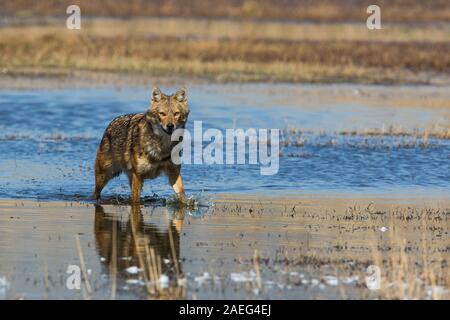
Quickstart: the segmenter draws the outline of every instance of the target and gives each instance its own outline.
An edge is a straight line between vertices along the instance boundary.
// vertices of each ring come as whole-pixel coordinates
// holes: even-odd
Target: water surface
[[[341,103],[312,106],[295,97],[277,94],[276,86],[248,85],[240,90],[231,90],[225,85],[195,86],[189,91],[191,113],[188,129],[192,129],[193,120],[202,120],[204,129],[217,128],[223,131],[227,128],[297,128],[306,132],[293,138],[301,141],[282,148],[279,172],[271,176],[260,176],[260,165],[191,165],[183,167],[183,176],[188,193],[243,193],[297,195],[318,193],[351,194],[417,194],[448,195],[450,190],[450,141],[428,138],[426,147],[421,146],[421,140],[413,137],[397,136],[370,137],[364,136],[346,136],[335,134],[340,131],[374,128],[398,124],[410,129],[422,129],[420,124],[447,121],[438,110],[417,107],[397,108],[389,106],[376,107],[355,103]],[[127,113],[143,112],[147,109],[150,90],[142,88],[107,88],[79,89],[0,91],[0,198],[25,198],[47,200],[88,198],[93,188],[93,166],[96,150],[104,129],[114,117]],[[156,194],[166,196],[172,194],[164,176],[145,183],[144,195]],[[122,176],[109,184],[104,191],[105,196],[127,195],[129,191],[126,177]],[[281,139],[292,139],[286,130]]]

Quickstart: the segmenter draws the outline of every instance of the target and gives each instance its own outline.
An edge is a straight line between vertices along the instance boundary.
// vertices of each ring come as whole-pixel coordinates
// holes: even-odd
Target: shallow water
[[[382,199],[342,199],[294,200],[263,197],[257,200],[232,198],[217,201],[212,213],[199,218],[193,217],[186,209],[167,206],[134,206],[100,205],[72,202],[40,202],[21,200],[0,200],[0,299],[134,299],[138,298],[225,299],[334,299],[389,298],[385,294],[368,288],[366,267],[374,264],[383,269],[382,284],[389,287],[399,270],[389,264],[385,265],[376,256],[397,261],[402,243],[407,243],[401,268],[408,268],[408,277],[432,270],[436,276],[431,284],[448,297],[450,293],[447,278],[449,249],[446,234],[449,222],[448,201],[441,202],[441,206],[423,204],[415,206],[384,203]],[[81,266],[81,258],[85,261],[85,274],[79,290],[68,287],[69,266]],[[428,283],[421,282],[417,292],[398,290],[396,298],[431,299],[427,289]],[[151,291],[154,283],[160,284],[159,295]],[[373,205],[365,210],[370,200]]]
[[[450,194],[450,140],[428,138],[426,147],[421,146],[421,140],[413,137],[397,136],[371,137],[338,135],[339,131],[366,128],[380,128],[393,124],[412,129],[423,129],[420,124],[447,121],[437,109],[416,108],[376,107],[354,103],[312,106],[304,104],[301,99],[276,94],[276,86],[247,85],[239,90],[222,85],[204,86],[198,85],[189,90],[191,112],[188,129],[192,129],[193,120],[202,120],[204,129],[211,128],[277,128],[284,129],[293,127],[306,131],[295,138],[302,141],[298,144],[292,143],[281,151],[279,173],[271,176],[260,176],[260,165],[185,165],[182,172],[188,194],[207,193],[253,193],[293,195],[323,193],[346,194],[419,194],[446,195]],[[44,200],[69,199],[86,199],[93,190],[93,165],[96,149],[104,129],[113,118],[122,114],[146,111],[148,104],[149,90],[141,88],[103,88],[99,89],[0,91],[0,198],[26,198]],[[107,197],[128,196],[128,180],[122,176],[106,186],[103,194]],[[172,194],[165,177],[146,182],[143,195],[155,194],[166,196]],[[289,132],[285,131],[282,139],[290,139]]]
[[[163,287],[162,298],[215,299],[261,298],[265,299],[356,298],[379,298],[379,294],[366,288],[366,266],[374,263],[373,247],[388,259],[402,246],[395,239],[408,239],[407,256],[414,266],[410,274],[421,274],[422,256],[436,264],[436,274],[446,274],[448,257],[448,202],[443,202],[450,193],[450,140],[399,135],[379,136],[344,134],[338,132],[398,126],[409,132],[424,130],[434,123],[448,125],[449,113],[447,108],[393,107],[390,100],[379,98],[377,106],[356,102],[312,103],[296,95],[293,85],[196,85],[189,89],[191,113],[188,130],[196,120],[203,120],[203,128],[283,128],[279,173],[272,176],[261,176],[259,165],[183,165],[183,176],[187,192],[196,199],[197,208],[179,208],[170,203],[171,190],[164,177],[146,182],[144,193],[145,205],[137,208],[122,205],[129,196],[128,180],[122,175],[105,188],[101,206],[86,202],[93,189],[93,164],[98,143],[107,124],[117,115],[146,111],[149,90],[140,88],[126,89],[106,88],[63,90],[0,91],[0,198],[14,198],[0,201],[0,299],[66,298],[73,299],[114,297],[120,299],[155,298],[152,287],[156,282]],[[82,255],[85,261],[92,292],[83,284],[81,290],[68,290],[68,265],[80,265]],[[158,265],[161,278],[151,279],[149,261]],[[313,86],[318,94],[327,95],[330,87]],[[448,283],[439,278],[437,282],[448,296]],[[420,298],[431,298],[429,294],[421,292]],[[424,253],[423,241],[429,241]],[[81,241],[78,250],[75,236]],[[386,275],[396,274],[387,269]],[[430,89],[418,88],[423,93]]]

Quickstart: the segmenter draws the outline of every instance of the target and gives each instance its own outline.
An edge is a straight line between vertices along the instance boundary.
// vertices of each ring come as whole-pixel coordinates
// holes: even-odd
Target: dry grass
[[[179,233],[184,217],[183,213],[178,213],[175,220],[168,220],[167,237],[162,237],[152,229],[153,225],[145,225],[143,214],[139,205],[129,207],[129,213],[117,206],[115,212],[106,212],[102,206],[98,205],[95,208],[95,228],[98,247],[104,257],[103,261],[109,272],[111,293],[110,298],[115,300],[119,294],[125,279],[132,279],[139,282],[143,293],[142,297],[149,299],[182,299],[185,294],[185,288],[181,285],[182,279],[182,271],[180,270],[177,252],[179,253]],[[126,271],[130,266],[136,271]]]
[[[386,42],[447,42],[450,37],[450,27],[449,23],[433,24],[413,24],[383,23],[383,29],[379,31],[368,30],[364,23],[342,22],[317,23],[313,22],[259,21],[235,20],[210,20],[190,18],[135,18],[128,20],[122,20],[114,18],[82,18],[82,29],[75,33],[99,37],[137,37],[151,39],[168,37],[184,39],[235,40],[243,40],[247,39],[258,40],[319,41],[363,41]],[[7,17],[3,19],[6,28],[1,31],[5,34],[21,32],[26,34],[35,36],[60,32],[65,23],[65,18],[56,18],[16,19]]]
[[[449,253],[447,237],[450,213],[446,206],[423,205],[399,205],[374,199],[370,202],[363,200],[323,200],[304,200],[295,204],[289,200],[281,201],[259,202],[249,199],[247,203],[240,202],[236,204],[226,201],[216,206],[215,215],[234,217],[238,220],[252,219],[251,221],[279,219],[268,229],[263,229],[262,234],[268,231],[273,235],[286,233],[276,254],[255,246],[261,252],[260,256],[247,259],[248,266],[262,274],[265,280],[272,270],[282,270],[286,274],[293,272],[302,273],[306,276],[301,279],[286,279],[288,284],[308,290],[315,287],[311,283],[311,278],[325,285],[326,290],[338,292],[341,298],[416,299],[450,299],[450,272],[448,263]],[[377,266],[380,271],[380,288],[368,290],[367,271],[368,266]],[[337,284],[331,285],[326,281],[329,276],[335,280]],[[290,228],[283,230],[281,220]],[[246,233],[247,241],[254,239]],[[252,284],[257,287],[256,281]]]
[[[438,248],[434,245],[440,242],[441,233],[445,231],[445,223],[446,219],[439,215],[439,211],[429,210],[417,211],[410,209],[409,215],[402,215],[395,211],[390,215],[389,230],[389,238],[385,246],[381,246],[377,240],[373,239],[372,249],[373,257],[373,263],[381,268],[381,279],[380,296],[385,299],[403,299],[414,300],[426,298],[436,300],[450,298],[450,272],[447,265],[448,255],[445,248]],[[416,230],[420,236],[415,239],[411,239],[411,230]],[[407,225],[398,223],[398,220],[412,221]]]
[[[327,0],[317,0],[313,1],[305,0],[235,0],[231,1],[225,0],[210,0],[206,5],[204,0],[193,0],[189,1],[177,0],[166,1],[162,0],[145,1],[133,0],[118,2],[114,0],[42,0],[38,1],[28,0],[3,0],[2,5],[2,14],[21,17],[53,15],[64,15],[66,7],[71,4],[79,4],[84,14],[91,16],[131,17],[137,16],[182,17],[197,17],[216,18],[220,17],[239,18],[322,21],[366,21],[366,8],[374,2],[367,0],[347,0],[343,1]],[[411,22],[427,22],[450,21],[450,9],[446,0],[413,1],[401,0],[380,0],[376,2],[382,9],[384,21]]]
[[[34,291],[35,297],[62,298],[80,298],[80,294],[67,290],[65,281],[54,280],[67,277],[65,271],[68,261],[79,263],[83,260],[93,272],[88,278],[93,291],[90,298],[109,297],[114,281],[104,282],[102,274],[107,274],[112,281],[117,266],[117,299],[123,297],[123,285],[126,280],[146,278],[144,283],[130,287],[125,297],[135,294],[137,298],[204,298],[335,299],[450,299],[450,281],[448,232],[450,224],[450,204],[447,198],[421,198],[420,194],[404,198],[335,198],[331,196],[305,195],[298,198],[279,198],[257,195],[253,196],[223,195],[215,203],[212,214],[196,219],[186,216],[186,220],[181,220],[182,216],[167,216],[164,207],[142,207],[142,216],[139,208],[108,205],[105,211],[95,209],[95,221],[92,229],[93,206],[81,203],[47,202],[39,203],[28,201],[6,200],[1,203],[1,224],[4,240],[2,244],[2,270],[11,282],[10,296],[26,296]],[[366,268],[371,265],[379,266],[381,273],[381,290],[368,290],[366,279]],[[179,273],[173,269],[173,259],[179,261],[179,271],[185,281],[181,286],[175,281],[171,281],[167,289],[160,285],[160,274],[167,274],[173,279]],[[35,253],[49,266],[42,283],[42,269],[22,267],[35,263]],[[247,282],[229,281],[232,273],[248,272],[253,273]],[[207,271],[211,278],[201,286],[195,278]],[[124,271],[131,266],[136,266],[141,270],[133,275]],[[81,243],[74,245],[73,233],[82,234]],[[174,232],[165,236],[167,223]],[[99,258],[101,262],[101,269],[93,268]],[[215,276],[220,277],[224,282],[214,282]],[[50,234],[52,249],[48,251]],[[167,266],[165,259],[172,260]],[[56,234],[61,234],[61,239],[57,239]],[[32,282],[24,281],[29,276]]]
[[[379,128],[372,128],[363,130],[343,131],[339,132],[339,134],[344,135],[349,135],[372,136],[404,136],[413,137],[416,139],[422,139],[425,141],[430,138],[443,139],[450,139],[450,129],[446,129],[444,128],[440,129],[420,130],[410,131],[406,130],[401,127],[389,126],[391,127],[378,129]]]
[[[104,21],[104,25],[96,21],[81,32],[72,32],[63,28],[54,26],[11,27],[0,29],[0,66],[7,73],[12,73],[29,68],[137,72],[155,75],[181,75],[194,76],[218,80],[252,81],[336,82],[389,83],[422,83],[427,81],[422,74],[427,73],[446,75],[450,70],[450,55],[442,54],[450,51],[450,44],[446,41],[439,41],[446,35],[438,32],[436,37],[430,36],[431,41],[425,42],[344,40],[329,36],[327,40],[318,36],[316,40],[303,39],[295,40],[284,37],[283,29],[275,29],[270,37],[260,38],[260,33],[253,34],[250,30],[245,33],[234,32],[230,37],[222,37],[218,30],[217,36],[191,37],[186,33],[177,36],[177,30],[183,30],[183,21],[173,22],[173,26],[161,36],[150,32],[146,34],[141,26],[140,31],[134,32],[134,23]],[[401,38],[401,31],[391,34],[394,40]],[[121,29],[118,35],[112,35],[111,30]],[[412,37],[417,39],[420,34],[417,30]],[[356,31],[356,40],[362,36]],[[114,28],[107,27],[113,22]]]
[[[144,236],[139,230],[142,224],[142,214],[140,206],[132,206],[130,212],[129,218],[130,220],[132,241],[138,262],[138,266],[141,271],[149,299],[182,299],[185,294],[184,288],[178,285],[180,278],[180,271],[178,265],[178,260],[172,232],[172,228],[168,230],[170,251],[169,259],[175,270],[175,281],[176,285],[166,286],[161,280],[164,273],[163,258],[153,243],[150,242],[151,238]]]

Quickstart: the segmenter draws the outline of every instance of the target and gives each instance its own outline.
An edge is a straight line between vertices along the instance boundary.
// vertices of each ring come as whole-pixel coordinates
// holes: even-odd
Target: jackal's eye
[[[161,117],[165,117],[166,115],[166,113],[164,112],[159,112],[159,114]]]
[[[176,117],[180,115],[180,112],[174,112],[174,116]]]

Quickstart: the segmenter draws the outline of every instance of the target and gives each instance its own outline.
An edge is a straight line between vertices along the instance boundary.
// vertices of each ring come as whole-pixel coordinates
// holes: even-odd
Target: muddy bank
[[[235,299],[244,298],[284,299],[349,298],[448,298],[450,290],[448,263],[449,256],[448,239],[450,204],[447,199],[379,199],[375,197],[351,198],[313,197],[293,198],[241,197],[223,195],[214,199],[214,205],[202,213],[161,205],[138,207],[105,205],[99,206],[88,203],[64,202],[39,202],[16,200],[1,200],[0,205],[0,298],[13,299],[53,298],[83,299],[100,298],[135,299],[176,298],[180,299],[213,298]],[[67,285],[68,265],[80,266],[84,259],[84,275],[80,290],[68,290]],[[373,266],[379,268],[381,279],[379,290],[373,290]]]
[[[268,84],[252,83],[242,84],[232,83],[214,83],[198,77],[168,76],[128,73],[123,73],[92,71],[69,71],[55,68],[51,70],[37,69],[25,69],[21,72],[10,73],[6,68],[0,74],[0,89],[5,90],[39,90],[104,88],[129,89],[130,87],[151,89],[153,85],[172,87],[185,86],[189,88],[204,89],[211,93],[219,93],[229,94],[232,102],[239,104],[250,102],[246,94],[252,94],[255,98],[264,95],[265,99],[258,100],[258,107],[274,107],[280,104],[295,107],[300,104],[314,108],[324,104],[331,104],[338,105],[347,103],[389,107],[447,109],[446,115],[448,115],[450,96],[450,89],[448,85],[382,85],[348,84],[306,84],[272,83]]]

